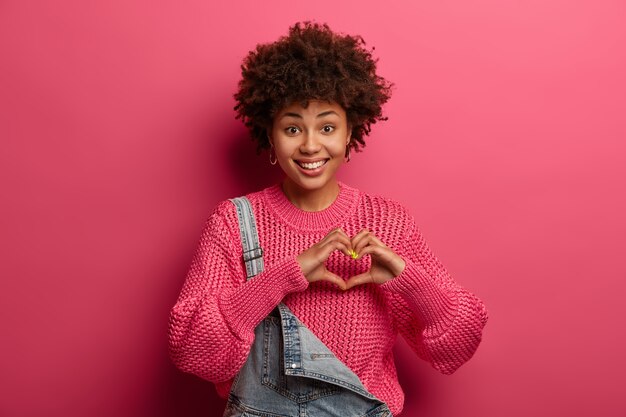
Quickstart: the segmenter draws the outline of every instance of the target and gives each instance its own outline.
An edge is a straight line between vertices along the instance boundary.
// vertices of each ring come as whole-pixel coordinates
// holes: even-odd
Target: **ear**
[[[273,145],[273,139],[270,133],[271,131],[271,129],[270,128],[266,128],[266,135],[269,142],[272,147]]]

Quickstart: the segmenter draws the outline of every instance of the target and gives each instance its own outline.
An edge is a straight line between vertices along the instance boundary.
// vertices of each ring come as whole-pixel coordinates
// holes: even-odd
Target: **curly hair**
[[[382,115],[382,106],[390,97],[393,84],[376,74],[376,64],[378,60],[372,57],[372,52],[365,48],[365,42],[361,36],[340,35],[331,31],[328,25],[306,21],[297,23],[289,28],[288,36],[283,36],[273,43],[257,45],[255,50],[250,51],[241,65],[242,77],[238,84],[238,91],[234,94],[236,118],[241,119],[249,130],[253,140],[258,141],[257,154],[270,146],[268,135],[274,115],[287,105],[299,101],[305,108],[312,99],[336,102],[346,111],[347,120],[352,129],[352,139],[348,146],[358,152],[365,146],[364,136],[369,135],[372,124],[388,119]]]

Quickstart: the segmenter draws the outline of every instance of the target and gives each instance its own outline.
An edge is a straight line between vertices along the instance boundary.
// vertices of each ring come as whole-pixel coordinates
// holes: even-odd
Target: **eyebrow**
[[[281,116],[281,119],[288,116],[302,119],[303,118],[300,114],[296,113],[288,112]],[[319,118],[332,114],[338,115],[335,111],[331,110],[320,113],[315,117],[318,118]]]

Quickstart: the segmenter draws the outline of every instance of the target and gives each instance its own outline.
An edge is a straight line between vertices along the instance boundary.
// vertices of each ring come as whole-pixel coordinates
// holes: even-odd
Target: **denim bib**
[[[224,417],[381,417],[393,417],[388,406],[368,391],[355,373],[336,357],[290,310],[285,304],[281,303],[255,328],[255,338],[247,359],[233,382],[226,406]],[[237,209],[244,259],[248,279],[263,271],[263,250],[259,246],[258,235],[250,202],[244,196],[230,200]]]

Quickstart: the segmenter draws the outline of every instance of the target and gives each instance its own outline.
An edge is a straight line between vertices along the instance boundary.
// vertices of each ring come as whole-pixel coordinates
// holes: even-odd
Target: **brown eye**
[[[322,129],[324,133],[330,133],[334,131],[334,126],[330,125],[325,125]]]
[[[285,129],[285,130],[288,135],[294,135],[298,133],[300,129],[294,126],[291,126]]]

